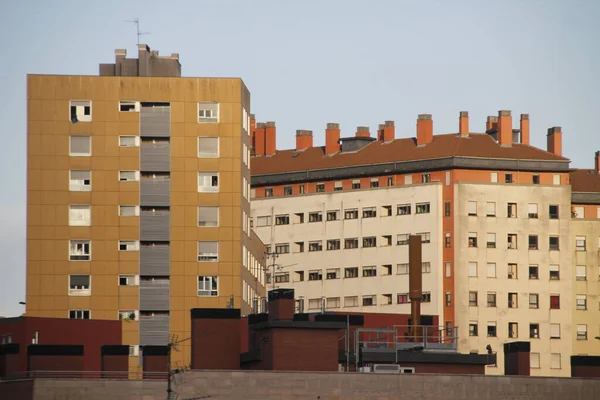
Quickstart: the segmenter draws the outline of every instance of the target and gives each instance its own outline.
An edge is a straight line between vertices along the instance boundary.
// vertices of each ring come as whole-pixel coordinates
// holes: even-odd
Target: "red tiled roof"
[[[570,172],[570,181],[572,189],[572,192],[600,192],[600,175],[596,173],[594,169],[578,169]]]
[[[529,160],[570,161],[567,159],[529,145],[519,144],[514,144],[510,147],[502,147],[487,134],[470,133],[468,138],[462,138],[457,134],[443,134],[434,136],[433,142],[421,147],[417,147],[415,138],[401,138],[388,143],[377,141],[372,142],[357,152],[349,153],[338,153],[332,156],[325,156],[325,147],[313,147],[297,153],[294,149],[278,151],[272,156],[253,157],[252,161],[251,174],[256,175],[283,173],[298,171],[323,169],[394,162],[411,161],[451,157],[462,157]]]

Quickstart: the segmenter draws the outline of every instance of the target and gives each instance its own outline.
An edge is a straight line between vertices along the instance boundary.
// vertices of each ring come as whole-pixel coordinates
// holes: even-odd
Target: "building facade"
[[[346,297],[377,296],[377,306],[369,309],[382,313],[388,307],[400,310],[408,309],[402,294],[409,281],[399,268],[403,259],[401,235],[428,232],[431,241],[424,245],[424,261],[432,262],[424,271],[424,292],[431,284],[431,309],[423,312],[438,312],[441,324],[459,327],[459,352],[485,352],[488,344],[499,354],[503,343],[519,340],[532,341],[531,375],[569,376],[576,332],[573,251],[575,241],[572,215],[569,160],[562,156],[562,129],[556,126],[548,130],[546,151],[530,146],[529,115],[521,115],[518,128],[514,129],[511,112],[503,110],[488,119],[483,133],[471,133],[467,111],[459,114],[458,133],[434,135],[431,115],[420,115],[417,120],[415,137],[396,139],[393,120],[380,125],[374,138],[367,127],[359,127],[353,137],[341,138],[339,124],[329,123],[325,132],[325,146],[314,147],[312,131],[296,131],[296,149],[276,151],[275,123],[255,123],[252,133],[252,222],[258,235],[274,254],[282,270],[275,270],[275,285],[286,279],[309,308],[324,306],[349,312],[354,303],[343,304]],[[345,207],[357,209],[363,218],[353,221],[327,222],[327,211],[340,210],[343,214]],[[374,243],[359,241],[356,249],[345,247],[344,239],[363,236],[376,237]],[[355,266],[370,268],[357,281],[342,272]],[[504,360],[500,354],[496,367],[488,367],[488,374],[502,374]],[[420,203],[429,203],[430,215],[425,217],[417,215]],[[327,250],[327,241],[340,238],[340,251]],[[342,270],[341,279],[327,279],[327,269]],[[363,216],[364,209],[374,206],[378,215],[371,220]],[[323,222],[310,223],[310,214],[319,211]],[[398,261],[388,276],[389,255]],[[389,224],[384,217],[390,205],[392,210]],[[299,214],[304,214],[304,223],[295,223]],[[310,242],[322,242],[310,252]],[[304,271],[304,279],[298,283],[298,271]],[[297,242],[304,242],[304,251],[299,251]],[[389,306],[389,287],[394,287]]]
[[[246,288],[250,284],[253,289],[249,296],[264,296],[262,266],[264,255],[261,242],[250,232],[249,173],[249,125],[250,93],[240,78],[182,78],[178,56],[160,57],[145,45],[139,45],[139,61],[124,60],[124,51],[118,50],[113,69],[101,65],[101,76],[28,75],[27,316],[64,318],[123,320],[123,344],[131,345],[131,366],[136,365],[140,345],[166,345],[171,339],[182,340],[190,336],[190,309],[204,307],[235,307],[249,313],[250,303]],[[189,341],[181,344],[183,350],[174,354],[174,361],[189,365]]]

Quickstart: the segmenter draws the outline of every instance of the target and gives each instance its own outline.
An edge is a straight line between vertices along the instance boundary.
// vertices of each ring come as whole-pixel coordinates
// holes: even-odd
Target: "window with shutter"
[[[69,205],[69,226],[91,226],[91,205]]]
[[[198,158],[215,158],[219,156],[219,137],[198,137]]]
[[[203,262],[214,262],[218,261],[218,241],[198,241],[198,261]]]
[[[72,261],[89,261],[91,258],[91,242],[88,240],[70,240],[69,245],[69,259]]]
[[[120,205],[119,208],[119,216],[138,216],[140,208],[136,205]]]
[[[91,136],[75,135],[70,135],[70,148],[69,152],[70,156],[91,156]]]
[[[199,206],[198,209],[198,226],[203,227],[214,227],[218,226],[219,222],[219,206]]]
[[[83,122],[91,122],[92,118],[91,108],[93,103],[89,100],[70,100],[70,120],[72,123]]]
[[[70,173],[69,191],[91,191],[91,171],[87,170],[71,170]]]
[[[76,296],[87,296],[91,295],[91,279],[90,275],[69,275],[69,295]]]
[[[139,137],[135,136],[119,136],[119,146],[122,147],[138,147],[139,145]]]
[[[198,102],[198,123],[219,123],[219,103],[215,102]]]
[[[200,172],[198,182],[198,192],[219,192],[219,174],[215,172]]]
[[[139,171],[119,171],[119,180],[122,181],[138,181],[139,179]]]

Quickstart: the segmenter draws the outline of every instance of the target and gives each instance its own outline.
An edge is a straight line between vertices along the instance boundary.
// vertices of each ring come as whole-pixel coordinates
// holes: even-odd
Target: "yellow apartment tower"
[[[178,340],[190,337],[190,309],[236,307],[249,314],[254,299],[264,296],[264,246],[250,231],[250,93],[241,78],[201,78],[181,77],[179,55],[162,56],[140,44],[138,59],[127,59],[125,50],[116,50],[115,64],[100,64],[100,76],[27,75],[28,135],[27,198],[27,316],[87,319],[123,320],[123,344],[130,345],[130,367],[137,367],[139,351],[145,345],[166,345],[175,334]],[[190,362],[190,341],[186,341],[173,356],[173,360],[187,366]]]

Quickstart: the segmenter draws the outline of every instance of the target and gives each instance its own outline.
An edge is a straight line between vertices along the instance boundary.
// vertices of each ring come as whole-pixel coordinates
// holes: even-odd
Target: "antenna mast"
[[[150,32],[140,32],[139,22],[139,18],[136,17],[134,20],[128,20],[124,22],[128,22],[133,23],[136,25],[137,39],[137,44],[139,47],[140,42],[140,38],[143,34],[144,35],[150,34]]]

